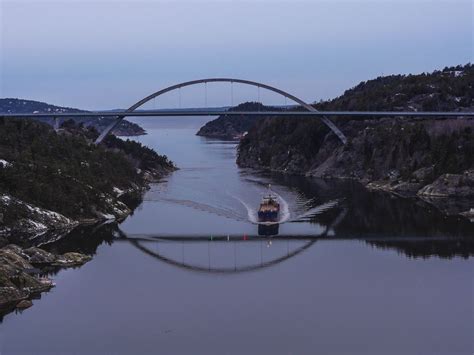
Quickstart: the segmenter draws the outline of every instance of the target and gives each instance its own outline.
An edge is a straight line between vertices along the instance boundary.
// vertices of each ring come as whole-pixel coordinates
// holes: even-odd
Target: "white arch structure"
[[[305,108],[309,111],[314,112],[318,112],[315,108],[297,97],[277,88],[264,84],[248,80],[229,78],[210,78],[206,79],[202,79],[185,82],[170,86],[154,93],[144,98],[136,103],[126,110],[127,113],[132,112],[147,102],[159,96],[171,91],[179,89],[183,87],[196,85],[206,83],[218,82],[239,83],[265,89],[279,94],[289,99]],[[347,144],[347,138],[330,119],[324,116],[320,116],[319,118],[332,130],[343,144]],[[101,143],[106,136],[123,120],[125,116],[118,116],[116,120],[103,131],[96,140],[95,144]]]

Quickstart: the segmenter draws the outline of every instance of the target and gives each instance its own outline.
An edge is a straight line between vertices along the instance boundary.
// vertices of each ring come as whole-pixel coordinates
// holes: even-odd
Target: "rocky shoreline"
[[[173,163],[163,156],[136,142],[110,136],[98,147],[92,143],[97,136],[98,132],[70,121],[65,122],[57,132],[45,124],[29,120],[9,120],[0,122],[0,132],[5,138],[0,144],[0,230],[0,236],[18,236],[9,242],[17,243],[19,239],[33,239],[53,231],[59,235],[81,225],[95,223],[101,221],[122,220],[131,213],[135,202],[148,188],[150,182],[155,182],[176,169]]]
[[[30,300],[40,293],[49,290],[54,284],[41,276],[53,269],[78,266],[92,259],[90,255],[76,253],[75,249],[59,252],[40,249],[61,239],[80,226],[123,221],[137,207],[151,182],[158,182],[168,174],[177,169],[168,158],[136,142],[109,136],[99,147],[92,143],[99,133],[95,129],[78,125],[72,121],[65,122],[57,132],[46,124],[25,119],[13,120],[0,120],[0,132],[3,138],[0,145],[0,314],[5,314],[16,308],[25,308],[31,305]]]
[[[116,195],[114,199],[109,198],[113,208],[109,215],[99,211],[96,218],[84,218],[72,219],[55,212],[36,207],[7,195],[0,195],[0,211],[15,209],[18,217],[13,225],[0,225],[0,323],[3,316],[13,311],[26,309],[33,305],[32,300],[43,292],[49,291],[55,285],[46,275],[50,272],[65,268],[81,266],[92,259],[92,255],[71,251],[60,253],[56,251],[45,251],[41,246],[54,244],[84,226],[90,226],[94,228],[103,224],[116,223],[124,220],[140,202],[143,194],[149,187],[150,182],[159,182],[164,176],[163,172],[157,173],[148,172],[145,186],[137,186],[133,189],[128,191],[115,190]],[[119,200],[119,198],[126,200],[130,199],[127,204]],[[2,220],[4,215],[0,213]]]
[[[405,198],[419,198],[438,208],[446,214],[469,216],[474,205],[474,120],[466,119],[450,119],[441,121],[408,119],[391,119],[350,121],[340,125],[350,140],[347,145],[342,146],[333,135],[318,121],[282,119],[274,118],[259,123],[240,141],[237,162],[239,166],[278,172],[285,174],[301,175],[326,179],[351,179],[359,182],[371,190],[380,190]],[[286,132],[291,132],[298,137],[286,136]]]
[[[66,253],[61,255],[55,255],[37,247],[32,247],[24,249],[17,245],[11,244],[3,246],[0,250],[0,317],[16,309],[24,309],[32,306],[32,298],[41,293],[49,290],[54,287],[54,283],[44,275],[50,271],[59,268],[77,267],[91,260],[91,256],[73,252]]]
[[[366,186],[370,190],[374,190],[386,192],[402,198],[416,198],[435,207],[445,215],[458,215],[474,221],[474,169],[465,171],[463,174],[444,174],[428,185],[424,185],[418,182],[380,181],[369,182]]]
[[[130,189],[126,191],[115,188],[112,195],[103,194],[103,198],[107,207],[99,210],[94,210],[94,214],[86,218],[79,216],[76,218],[67,217],[57,212],[35,206],[35,205],[25,202],[8,194],[0,194],[0,237],[9,240],[14,243],[22,241],[27,244],[31,244],[40,245],[45,242],[49,243],[62,237],[70,232],[77,227],[91,225],[103,222],[122,221],[132,212],[137,200],[140,200],[142,195],[149,189],[149,184],[153,182],[158,182],[170,171],[164,172],[153,172],[149,171],[145,173],[146,177],[145,183],[141,186],[135,185]]]
[[[120,222],[126,218],[140,202],[143,194],[149,187],[150,182],[159,182],[169,171],[148,171],[146,175],[145,184],[141,186],[135,185],[132,189],[125,191],[114,189],[115,196],[103,197],[109,202],[109,214],[98,210],[95,217],[73,219],[56,212],[34,206],[9,195],[0,195],[0,260],[0,322],[2,316],[15,310],[29,308],[32,304],[32,299],[43,292],[49,291],[55,285],[52,281],[42,276],[52,270],[80,266],[92,259],[92,256],[75,252],[69,252],[58,254],[39,248],[43,245],[57,242],[81,226],[96,225],[103,223]],[[11,221],[7,224],[3,223],[5,218]],[[14,214],[13,220],[9,218],[8,214]],[[120,198],[128,203],[122,202]]]
[[[323,138],[323,142],[316,154],[310,152],[305,155],[298,146],[285,145],[285,150],[275,147],[275,138],[266,138],[265,134],[252,132],[240,142],[237,162],[239,166],[277,172],[292,175],[299,175],[327,179],[347,179],[357,181],[370,190],[384,191],[402,198],[418,199],[435,207],[446,215],[457,215],[473,220],[474,194],[474,166],[472,165],[474,121],[457,120],[460,134],[454,133],[447,139],[437,135],[420,137],[418,132],[423,131],[430,122],[377,122],[350,122],[346,125],[346,132],[350,132],[347,127],[352,127],[354,133],[359,131],[360,136],[351,137],[348,146],[341,146],[329,133]],[[459,167],[451,169],[453,159],[446,158],[445,162],[438,158],[431,147],[438,146],[440,151],[455,145]],[[449,126],[450,121],[443,121],[434,125]],[[366,126],[364,129],[354,130],[358,126]],[[407,132],[406,136],[400,135],[403,131]]]
[[[374,118],[368,117],[349,118],[345,117],[330,117],[348,139],[347,144],[342,145],[335,135],[317,118],[283,117],[270,117],[256,121],[239,143],[237,160],[238,166],[327,179],[353,179],[373,190],[381,190],[403,197],[418,198],[438,207],[444,212],[466,216],[471,214],[474,198],[474,119],[460,116],[456,118],[389,117]],[[473,82],[474,65],[468,64],[429,73],[414,75],[393,75],[362,82],[339,97],[329,101],[314,104],[315,109],[333,111],[345,110],[354,111],[449,111],[470,112],[474,110]]]

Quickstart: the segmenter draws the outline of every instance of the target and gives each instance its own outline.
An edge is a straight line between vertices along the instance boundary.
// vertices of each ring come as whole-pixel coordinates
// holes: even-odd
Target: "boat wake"
[[[266,222],[259,222],[258,217],[257,203],[253,202],[249,202],[240,197],[227,192],[227,195],[238,202],[243,207],[243,211],[234,206],[212,205],[185,199],[181,199],[162,197],[160,201],[176,204],[223,217],[242,222],[249,222],[258,225],[273,225],[294,222],[304,222],[309,221],[316,216],[321,214],[339,205],[341,201],[340,199],[330,200],[314,207],[314,200],[308,200],[304,201],[298,200],[291,203],[292,207],[288,201],[279,194],[273,191],[272,193],[276,196],[280,206],[280,212],[278,221]]]
[[[311,220],[312,218],[338,206],[341,201],[340,199],[331,200],[317,206],[301,211],[301,208],[295,208],[294,214],[296,215],[293,218],[290,211],[289,204],[282,196],[274,192],[273,192],[277,197],[280,206],[280,217],[278,221],[270,222],[262,222],[258,221],[258,211],[249,204],[238,197],[232,196],[243,205],[247,212],[248,221],[254,224],[268,225],[281,224],[289,222],[302,222]],[[309,202],[301,205],[306,209]]]
[[[188,207],[197,210],[217,215],[223,217],[240,221],[246,221],[247,219],[243,216],[242,216],[237,212],[230,209],[226,207],[220,206],[218,207],[194,201],[168,198],[161,198],[160,201],[162,201]]]
[[[248,221],[254,224],[269,225],[281,224],[287,222],[290,218],[291,214],[290,213],[289,206],[286,200],[282,198],[278,193],[272,192],[277,198],[280,205],[280,217],[278,221],[268,222],[262,222],[258,221],[258,211],[240,198],[236,196],[231,196],[242,204],[245,208],[247,212]]]
[[[323,213],[339,205],[341,201],[341,199],[334,199],[336,200],[331,200],[310,209],[302,213],[290,221],[293,222],[302,222],[311,220],[311,218],[315,217],[315,216]]]

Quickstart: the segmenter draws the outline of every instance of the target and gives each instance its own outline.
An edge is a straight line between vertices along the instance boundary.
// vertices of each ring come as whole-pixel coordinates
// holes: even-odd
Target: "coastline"
[[[32,306],[32,300],[41,295],[41,293],[50,291],[55,285],[46,275],[52,270],[58,271],[62,269],[81,266],[93,259],[93,255],[72,251],[64,253],[58,253],[51,251],[47,251],[41,247],[59,241],[73,232],[84,227],[95,226],[112,223],[119,223],[126,219],[142,201],[143,196],[153,183],[158,183],[168,174],[150,175],[144,185],[134,190],[123,193],[120,197],[131,197],[134,202],[130,207],[121,201],[122,205],[128,208],[115,217],[111,215],[94,218],[86,218],[70,219],[55,212],[40,209],[28,205],[29,209],[43,212],[48,216],[52,216],[53,220],[49,221],[48,227],[40,230],[31,230],[25,225],[25,230],[5,231],[0,231],[0,323],[3,316],[17,310],[21,311]],[[38,222],[33,222],[33,226],[38,226]],[[138,197],[138,201],[133,199]]]
[[[151,183],[158,183],[177,168],[168,158],[136,142],[110,136],[102,147],[90,146],[97,132],[66,121],[59,132],[55,132],[45,124],[27,120],[11,121],[1,127],[5,136],[25,143],[19,148],[4,146],[5,158],[0,166],[0,172],[3,178],[3,187],[0,193],[0,317],[17,309],[24,309],[33,305],[30,300],[55,286],[46,276],[53,270],[80,266],[93,258],[87,253],[78,253],[74,248],[60,252],[44,250],[45,246],[57,242],[74,231],[87,226],[95,226],[120,222],[132,213],[141,202]],[[50,150],[36,156],[25,158],[17,153],[18,149],[28,152],[34,146],[50,146]],[[22,131],[32,132],[41,143],[25,139]],[[41,192],[41,196],[48,195],[47,199],[37,198],[28,191]],[[42,163],[48,153],[51,158],[48,164]],[[54,153],[54,148],[69,155]]]

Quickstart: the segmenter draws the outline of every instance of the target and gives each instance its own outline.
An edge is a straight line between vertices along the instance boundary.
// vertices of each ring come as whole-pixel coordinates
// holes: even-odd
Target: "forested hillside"
[[[354,118],[336,117],[331,118],[348,138],[348,145],[342,145],[335,135],[317,118],[278,117],[258,120],[240,143],[237,163],[241,166],[267,169],[295,174],[303,174],[321,177],[353,178],[363,182],[385,181],[389,183],[389,189],[410,190],[410,192],[434,196],[451,196],[472,194],[474,189],[460,187],[474,185],[474,120],[464,117],[447,119],[393,118],[388,117],[375,119],[367,117]],[[314,106],[321,110],[373,110],[388,111],[393,110],[474,111],[474,66],[469,64],[445,69],[428,74],[387,76],[364,82],[345,92],[342,96],[328,102],[320,102]],[[442,190],[439,178],[444,179],[446,188]],[[446,178],[445,173],[458,175]]]
[[[27,218],[28,208],[23,208],[17,203],[15,208],[8,204],[9,199],[14,198],[33,206],[59,213],[73,220],[96,219],[113,217],[122,219],[129,211],[122,198],[128,193],[138,193],[145,187],[150,179],[157,179],[175,168],[166,156],[162,156],[134,141],[124,141],[110,135],[103,145],[98,146],[91,144],[98,133],[94,128],[78,126],[70,120],[57,133],[50,126],[33,120],[23,119],[0,119],[0,195],[7,196],[0,205],[0,216],[4,225],[14,225],[20,216]]]
[[[414,111],[435,111],[466,110],[474,106],[474,67],[471,63],[464,66],[447,67],[442,70],[414,75],[395,75],[380,77],[373,80],[365,81],[346,91],[338,98],[325,102],[320,102],[314,106],[319,110],[357,110]]]

